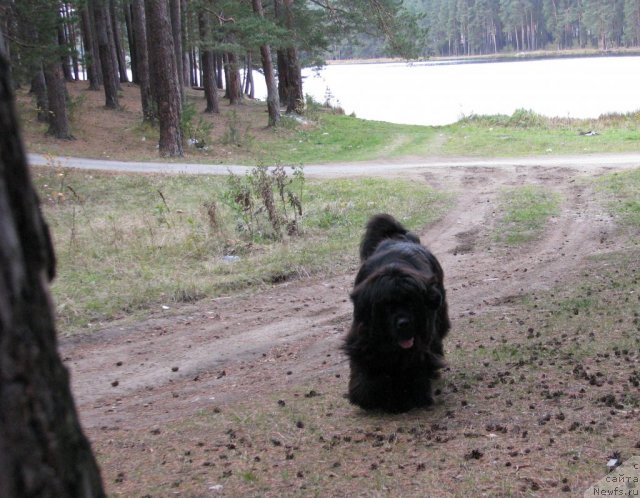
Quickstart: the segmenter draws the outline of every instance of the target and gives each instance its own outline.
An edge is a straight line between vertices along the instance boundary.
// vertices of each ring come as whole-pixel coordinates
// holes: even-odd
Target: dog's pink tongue
[[[406,349],[412,348],[414,343],[414,339],[412,336],[412,338],[405,340],[399,341],[399,344],[401,348]]]

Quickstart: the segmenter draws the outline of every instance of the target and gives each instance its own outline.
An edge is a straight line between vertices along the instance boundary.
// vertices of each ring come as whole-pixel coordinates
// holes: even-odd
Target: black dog
[[[442,341],[450,327],[442,269],[436,258],[422,245],[416,235],[408,231],[390,215],[380,214],[369,219],[360,249],[361,264],[351,296],[354,306],[353,323],[342,347],[350,359],[349,401],[365,409],[380,409],[390,412],[403,412],[416,407],[426,407],[433,403],[431,391],[431,380],[438,377],[438,370],[444,366]]]

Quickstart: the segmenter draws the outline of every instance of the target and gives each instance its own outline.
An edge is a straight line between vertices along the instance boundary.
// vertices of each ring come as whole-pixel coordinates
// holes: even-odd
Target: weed
[[[304,174],[302,168],[294,168],[292,177],[288,176],[284,166],[278,166],[270,170],[264,166],[253,168],[247,176],[243,177],[230,173],[227,180],[228,190],[224,197],[229,205],[238,214],[240,232],[248,233],[251,240],[255,237],[282,240],[284,226],[288,236],[301,235],[299,221],[302,217],[302,191],[304,187]],[[268,224],[264,222],[265,214]]]

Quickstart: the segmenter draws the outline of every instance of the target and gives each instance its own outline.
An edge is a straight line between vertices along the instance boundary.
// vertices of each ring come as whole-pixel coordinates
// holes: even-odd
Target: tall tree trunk
[[[289,74],[286,53],[285,49],[278,49],[276,58],[277,62],[278,90],[279,98],[280,102],[285,103],[289,100],[288,94],[289,90],[289,85],[288,80]]]
[[[8,72],[8,64],[0,53],[0,234],[0,317],[0,464],[0,496],[7,498],[54,496],[58,498],[87,497],[105,497],[100,473],[88,441],[82,432],[69,384],[69,375],[58,354],[53,311],[47,285],[54,275],[55,261],[50,236],[41,212],[38,198],[32,185],[24,151],[19,135]]]
[[[190,25],[189,21],[187,0],[181,0],[181,11],[183,15],[184,23],[182,27],[182,50],[181,48],[182,56],[181,55],[182,63],[182,85],[186,86],[190,80],[189,81],[190,70],[188,53],[189,53],[188,47],[190,46],[189,34],[190,32]]]
[[[291,112],[302,113],[304,106],[304,99],[302,85],[301,67],[299,61],[298,52],[295,47],[290,47],[286,49],[287,59],[287,68],[289,72],[288,79],[289,88],[288,93],[287,112]]]
[[[299,113],[302,111],[304,104],[304,98],[302,84],[301,67],[299,62],[298,51],[294,45],[290,45],[283,50],[278,51],[278,64],[279,94],[281,102],[286,102],[288,113],[294,112]],[[287,29],[293,33],[294,28],[293,9],[293,0],[274,0],[275,15],[283,22]]]
[[[222,90],[224,87],[224,69],[223,71],[224,62],[222,54],[214,52],[215,61],[216,69],[216,85],[219,90]]]
[[[203,78],[202,78],[206,102],[207,103],[205,112],[210,113],[219,113],[219,103],[215,78],[215,62],[213,52],[210,47],[206,46],[209,39],[210,29],[208,12],[201,11],[198,15],[199,28],[201,40],[205,46],[201,48]]]
[[[46,83],[43,71],[40,64],[40,68],[35,73],[31,81],[31,88],[30,93],[34,94],[36,99],[37,117],[38,121],[43,122],[48,122],[48,111],[49,107],[47,93]]]
[[[131,71],[132,75],[132,82],[139,85],[139,78],[137,66],[137,61],[138,57],[136,51],[137,48],[135,38],[133,31],[131,14],[132,8],[131,1],[127,0],[123,6],[125,15],[125,23],[127,34],[127,38],[129,46]]]
[[[110,109],[115,109],[119,107],[118,96],[118,90],[116,68],[114,64],[113,53],[108,29],[109,21],[108,11],[106,3],[107,0],[94,0],[94,5],[95,27],[103,78],[105,97],[105,106]]]
[[[77,35],[77,23],[72,17],[72,9],[69,3],[66,2],[62,4],[62,13],[65,21],[64,24],[65,35],[71,49],[70,53],[71,65],[73,72],[73,76],[76,81],[80,81],[80,74],[78,56]]]
[[[176,66],[178,77],[179,88],[181,93],[181,98],[183,98],[183,84],[184,86],[183,78],[182,61],[183,57],[182,50],[182,27],[181,4],[181,0],[169,0],[170,17],[171,21],[171,27],[175,53]]]
[[[244,93],[252,99],[255,97],[254,90],[253,69],[253,65],[251,52],[247,52],[246,57],[246,69],[244,77]]]
[[[74,139],[70,132],[66,102],[66,94],[65,81],[61,65],[55,61],[44,64],[44,76],[46,84],[48,104],[48,119],[49,123],[48,134],[52,135],[59,139]]]
[[[150,71],[146,30],[146,21],[144,4],[144,0],[132,0],[131,7],[131,16],[133,36],[135,40],[136,47],[135,52],[137,60],[136,64],[138,76],[138,82],[140,89],[141,102],[143,117],[143,121],[150,122],[154,122],[157,116],[150,81]]]
[[[198,78],[199,68],[198,59],[195,46],[190,52],[191,68],[191,76],[190,74],[191,82],[191,86],[194,87],[198,86]]]
[[[69,82],[73,80],[71,69],[69,62],[69,57],[67,53],[63,53],[60,57],[60,62],[63,74],[65,81]],[[62,23],[57,26],[57,40],[58,46],[63,47],[68,47],[68,41],[65,36],[64,25]]]
[[[268,44],[260,45],[260,50],[263,70],[267,91],[268,126],[276,126],[279,122],[281,118],[280,111],[280,102],[274,73],[270,47]],[[264,13],[262,0],[252,0],[253,11],[261,17],[264,17]]]
[[[180,127],[182,107],[180,87],[178,79],[175,48],[174,48],[170,17],[166,0],[145,0],[147,23],[147,39],[152,70],[152,79],[156,81],[155,92],[160,130],[159,148],[161,156],[183,156],[183,148],[182,131]]]
[[[227,94],[231,105],[236,105],[240,103],[242,99],[242,92],[240,75],[236,53],[228,52],[227,57],[228,63],[226,68],[228,77],[228,83]]]
[[[118,69],[119,75],[119,83],[125,83],[129,81],[126,64],[124,49],[122,45],[122,39],[119,19],[117,14],[115,0],[109,0],[109,15],[111,22],[111,27]]]
[[[80,21],[81,31],[85,53],[85,64],[87,75],[89,82],[89,89],[95,91],[99,90],[101,82],[101,78],[99,75],[100,65],[98,56],[96,59],[96,53],[91,19],[90,18],[89,7],[85,5],[80,11]]]

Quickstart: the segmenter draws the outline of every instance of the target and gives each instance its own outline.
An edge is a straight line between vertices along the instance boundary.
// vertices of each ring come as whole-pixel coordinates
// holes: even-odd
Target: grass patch
[[[442,143],[442,153],[446,155],[455,155],[500,157],[533,155],[636,151],[640,133],[640,112],[604,115],[597,119],[584,119],[550,118],[520,108],[511,115],[469,116],[454,124],[443,128],[445,139]]]
[[[497,234],[496,238],[500,241],[510,245],[517,245],[538,238],[541,234],[549,218],[559,213],[560,196],[542,187],[530,185],[522,187],[504,189],[500,194],[498,210],[501,214],[497,226]]]
[[[361,180],[307,181],[301,194],[303,215],[299,222],[299,235],[276,239],[255,234],[251,237],[242,229],[243,221],[227,203],[227,178],[200,176],[130,175],[78,171],[53,166],[34,170],[34,180],[43,202],[45,216],[52,231],[58,260],[58,276],[52,287],[62,330],[68,332],[143,310],[154,309],[257,286],[275,283],[320,272],[331,274],[356,265],[358,244],[367,218],[377,212],[392,212],[411,228],[419,228],[437,219],[447,207],[447,197],[426,187],[399,180]]]
[[[436,128],[430,127],[394,124],[376,121],[366,121],[354,117],[334,114],[325,111],[317,114],[315,120],[307,125],[298,125],[284,133],[279,134],[280,140],[271,144],[268,150],[262,150],[269,162],[318,163],[352,161],[396,157],[413,154],[423,154],[427,152],[429,144],[434,140],[437,133]]]
[[[610,174],[602,177],[597,180],[597,188],[606,195],[606,204],[609,210],[622,220],[622,222],[633,227],[640,227],[640,168],[634,170]]]

